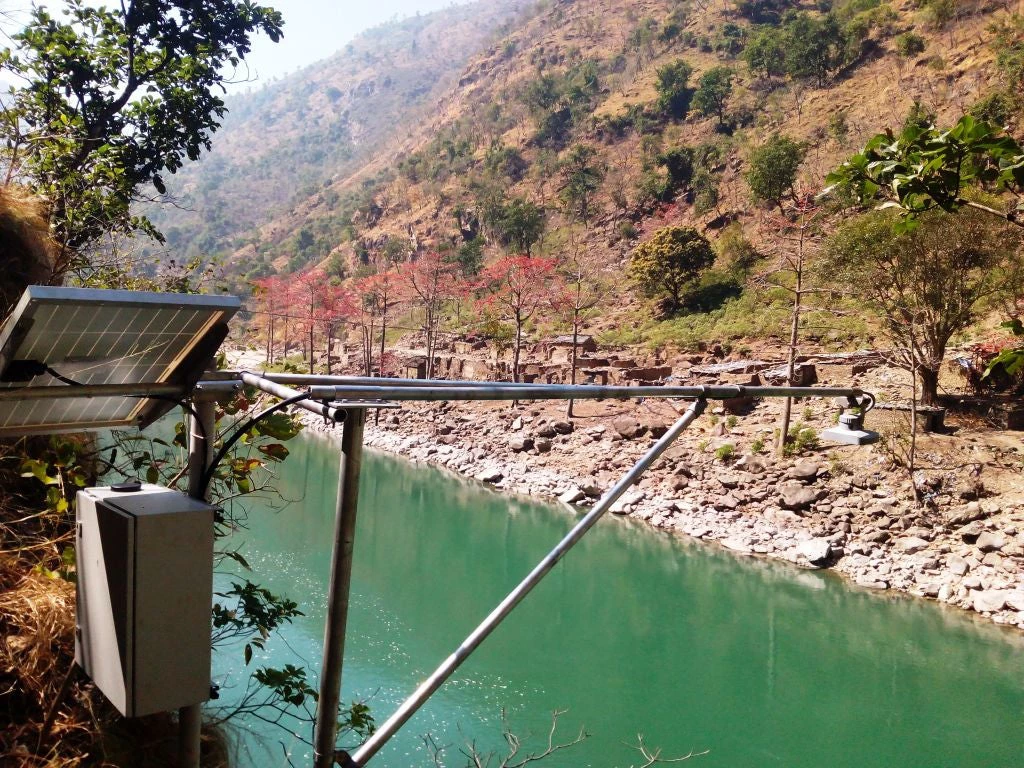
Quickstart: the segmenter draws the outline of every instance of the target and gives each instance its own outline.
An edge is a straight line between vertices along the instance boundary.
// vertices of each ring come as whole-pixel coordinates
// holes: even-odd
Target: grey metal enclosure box
[[[207,700],[210,688],[212,578],[214,508],[174,490],[144,483],[135,491],[119,492],[106,487],[84,489],[77,494],[77,581],[76,660],[115,707],[129,718],[175,709]]]

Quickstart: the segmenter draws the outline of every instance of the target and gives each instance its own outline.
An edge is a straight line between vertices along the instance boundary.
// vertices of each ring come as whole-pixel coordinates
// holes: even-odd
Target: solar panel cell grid
[[[239,307],[238,298],[35,286],[28,288],[14,311],[0,328],[0,366],[5,370],[12,361],[35,361],[80,384],[158,384],[176,380],[186,357],[217,324],[225,324]],[[89,426],[132,425],[148,404],[144,399],[117,397],[0,402],[0,434],[69,430]],[[45,372],[25,381],[0,382],[0,388],[67,386]]]

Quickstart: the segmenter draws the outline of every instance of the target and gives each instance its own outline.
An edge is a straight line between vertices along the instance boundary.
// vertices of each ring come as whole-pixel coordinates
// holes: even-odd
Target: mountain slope
[[[451,87],[469,58],[532,4],[532,0],[482,0],[382,25],[363,33],[332,57],[252,92],[230,96],[226,101],[229,110],[210,153],[169,180],[169,191],[179,205],[154,209],[150,215],[167,236],[171,251],[185,255],[208,254],[229,249],[233,238],[264,221],[293,200],[306,198],[337,174],[346,174],[357,168],[406,125],[414,125],[421,109]]]

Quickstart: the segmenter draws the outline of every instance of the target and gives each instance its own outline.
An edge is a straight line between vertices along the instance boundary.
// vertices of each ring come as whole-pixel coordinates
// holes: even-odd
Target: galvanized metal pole
[[[501,622],[527,595],[557,563],[664,452],[674,441],[705,409],[706,401],[701,399],[694,402],[665,434],[648,451],[620,481],[602,497],[594,507],[556,546],[499,604],[443,663],[437,668],[375,733],[346,760],[341,761],[344,766],[364,766],[405,723],[442,685]]]
[[[345,639],[349,602],[361,463],[362,459],[365,410],[361,408],[348,411],[344,420],[338,489],[337,508],[325,631],[324,647],[314,737],[314,768],[330,768],[334,765],[337,733],[337,718],[342,678]]]
[[[198,420],[189,418],[188,488],[191,496],[202,499],[204,495],[202,487],[203,476],[212,458],[215,439],[215,400],[209,395],[201,398],[194,399],[193,404]],[[180,708],[178,713],[179,725],[179,739],[178,762],[179,768],[199,768],[201,747],[202,702]]]

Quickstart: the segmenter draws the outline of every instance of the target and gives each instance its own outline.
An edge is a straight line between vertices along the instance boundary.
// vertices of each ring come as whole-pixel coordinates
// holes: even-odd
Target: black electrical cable
[[[249,419],[230,436],[223,444],[203,474],[200,484],[198,498],[203,498],[213,477],[216,468],[236,442],[256,424],[264,418],[293,404],[311,397],[310,393],[300,393],[265,409]]]
[[[199,415],[192,405],[185,399],[179,399],[172,396],[159,394],[147,394],[145,395],[125,395],[125,397],[139,399],[154,399],[172,403],[179,406],[191,415],[198,428],[205,442],[208,438],[204,425]],[[70,386],[74,386],[78,387],[83,386],[83,384],[60,373],[51,367],[47,365],[44,371],[54,378]]]

